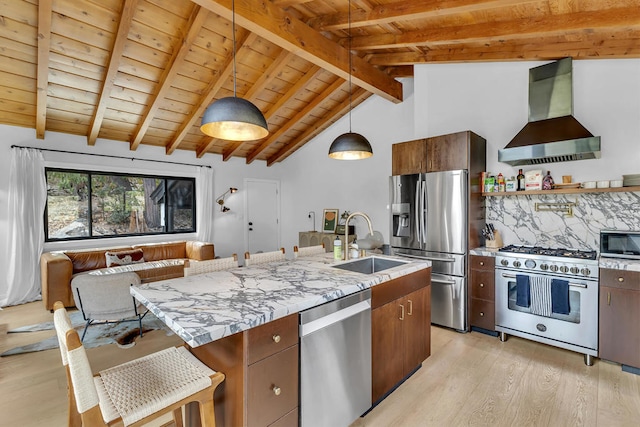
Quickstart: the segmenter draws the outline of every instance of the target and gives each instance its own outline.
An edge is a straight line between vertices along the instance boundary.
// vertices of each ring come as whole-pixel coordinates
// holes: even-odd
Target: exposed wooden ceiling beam
[[[268,137],[267,141],[263,142],[267,147],[275,142],[299,122],[309,115],[313,110],[327,100],[331,95],[342,87],[346,83],[342,78],[337,78],[332,84],[325,89],[308,104],[303,109],[298,112],[289,120],[275,132]]]
[[[374,7],[370,10],[357,10],[351,12],[351,27],[355,28],[368,26],[388,24],[399,21],[415,20],[456,14],[477,12],[493,8],[511,6],[524,3],[536,2],[539,0],[449,0],[445,1],[421,0],[404,1],[383,4]],[[331,31],[347,29],[349,25],[348,13],[339,13],[331,15],[325,15],[309,20],[308,24],[313,28],[322,31]]]
[[[52,0],[40,0],[38,4],[38,23],[37,84],[36,107],[36,137],[39,139],[44,139],[45,133],[47,109],[47,96],[49,68],[49,56],[51,37]]]
[[[353,37],[351,43],[353,49],[363,50],[397,48],[416,46],[427,46],[432,47],[436,44],[443,44],[498,41],[506,39],[521,39],[539,36],[562,35],[572,32],[582,32],[588,30],[627,27],[631,29],[640,27],[640,7],[601,10],[593,12],[581,12],[569,14],[520,19],[510,21],[486,23],[465,26],[432,28],[418,31],[413,31],[398,35],[389,34]]]
[[[232,51],[227,57],[221,69],[222,70],[217,76],[217,78],[212,79],[203,93],[197,108],[190,114],[188,119],[184,121],[180,128],[166,148],[166,154],[170,155],[176,150],[184,138],[192,128],[195,123],[202,115],[207,107],[215,98],[218,92],[232,73],[233,69],[233,55]],[[236,38],[237,44],[242,46],[249,41],[250,35],[246,30],[238,31]],[[255,40],[252,36],[250,40]]]
[[[302,58],[315,64],[346,80],[351,73],[354,84],[395,103],[402,102],[402,84],[356,55],[352,55],[353,70],[349,70],[349,51],[337,43],[330,40],[298,19],[292,14],[274,5],[268,1],[235,0],[235,9],[236,21],[239,25]],[[228,19],[232,19],[231,6],[231,0],[192,0],[215,13]]]
[[[195,6],[185,28],[188,28],[188,32],[181,40],[179,49],[175,49],[171,59],[160,77],[158,84],[159,90],[153,95],[141,122],[136,131],[130,143],[130,150],[136,150],[137,149],[155,116],[156,113],[163,99],[171,88],[171,84],[177,75],[179,70],[183,66],[183,62],[190,50],[191,46],[199,33],[203,24],[207,18],[209,11],[198,6]]]
[[[637,48],[630,48],[628,38],[621,42],[614,38],[591,37],[577,41],[561,41],[557,40],[552,43],[538,39],[529,39],[516,42],[496,42],[486,45],[479,45],[475,47],[464,46],[447,46],[431,49],[426,53],[420,54],[413,52],[372,55],[370,62],[401,65],[406,64],[458,62],[469,62],[472,57],[474,62],[491,61],[538,60],[553,60],[569,56],[575,59],[598,58],[620,59],[640,57],[640,36],[637,40]]]
[[[285,159],[303,145],[311,138],[315,136],[327,127],[334,121],[336,117],[340,117],[348,112],[352,105],[360,103],[364,99],[368,98],[371,94],[361,88],[356,88],[352,93],[351,99],[347,98],[338,106],[328,111],[326,115],[311,126],[292,143],[284,147],[267,160],[267,166],[271,166],[274,162],[279,162]]]
[[[135,12],[136,5],[138,0],[125,0],[121,14],[118,29],[112,50],[111,49],[109,62],[105,78],[91,123],[88,138],[88,145],[94,145],[103,122],[104,116],[110,97],[118,71],[125,44],[129,34],[132,18]]]
[[[310,81],[315,79],[322,70],[318,66],[313,66],[302,78],[298,79],[295,85],[290,88],[285,95],[280,98],[269,110],[265,115],[267,121],[276,114],[278,110],[290,100],[298,96]],[[246,159],[246,163],[249,164],[255,160],[257,156],[272,144],[271,140],[267,139],[260,144],[260,145],[247,155]]]
[[[268,85],[273,79],[279,75],[282,71],[290,62],[293,56],[294,55],[283,49],[280,54],[272,63],[265,72],[263,72],[259,78],[245,94],[243,98],[244,98],[254,103],[256,95]],[[242,146],[247,141],[238,141],[231,144],[232,145],[223,152],[223,161],[229,160]]]
[[[226,65],[216,80],[209,85],[211,89],[206,91],[206,95],[195,113],[192,117],[191,126],[196,119],[201,117],[208,106],[217,98],[217,94],[229,77],[233,77],[233,49],[228,56]],[[257,40],[258,36],[252,33],[249,33],[243,29],[236,30],[242,32],[242,36],[236,37],[236,43],[241,45],[236,51],[236,57],[244,55],[250,45]],[[219,139],[215,138],[208,138],[207,142],[200,145],[196,151],[197,158],[202,158]]]

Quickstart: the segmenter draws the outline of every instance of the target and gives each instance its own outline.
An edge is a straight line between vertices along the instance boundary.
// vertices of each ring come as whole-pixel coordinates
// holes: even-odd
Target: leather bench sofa
[[[52,310],[54,302],[60,300],[67,308],[75,305],[71,289],[71,282],[74,276],[81,274],[95,274],[100,275],[131,271],[135,272],[140,278],[142,283],[150,282],[184,276],[184,260],[196,260],[200,261],[214,259],[215,253],[213,244],[199,241],[181,241],[175,242],[158,243],[85,250],[72,250],[48,252],[42,254],[40,260],[42,299],[47,310]],[[142,252],[139,262],[108,266],[106,253],[109,252],[109,257],[119,254],[139,254]]]

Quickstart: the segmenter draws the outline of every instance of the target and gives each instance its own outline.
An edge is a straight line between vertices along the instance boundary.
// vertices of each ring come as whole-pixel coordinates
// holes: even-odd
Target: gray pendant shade
[[[266,120],[258,108],[250,102],[242,98],[233,96],[219,99],[208,106],[203,115],[201,127],[201,131],[207,135],[220,139],[236,141],[245,141],[261,139],[268,135],[268,129]]]
[[[334,159],[345,160],[356,160],[371,157],[373,154],[372,148],[368,140],[363,136],[357,133],[349,132],[341,135],[336,138],[331,145],[329,151],[329,157]]]

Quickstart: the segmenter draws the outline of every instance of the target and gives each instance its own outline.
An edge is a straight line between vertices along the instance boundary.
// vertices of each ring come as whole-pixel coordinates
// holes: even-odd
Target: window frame
[[[197,195],[196,178],[192,177],[150,174],[140,174],[97,170],[81,169],[58,167],[45,167],[45,179],[48,186],[48,172],[76,173],[85,175],[88,179],[87,204],[87,211],[89,236],[85,236],[61,238],[53,238],[49,237],[49,218],[48,214],[49,202],[48,193],[44,211],[44,223],[45,243],[51,243],[77,241],[97,240],[104,239],[114,239],[126,237],[171,235],[197,233]],[[170,207],[169,203],[163,203],[164,210],[163,214],[165,219],[164,227],[164,231],[145,232],[135,233],[127,233],[108,235],[93,235],[92,176],[99,175],[161,180],[164,186],[166,194],[168,181],[187,181],[191,182],[192,188],[192,210],[191,215],[192,227],[188,230],[181,230],[167,231],[168,223],[167,219]]]

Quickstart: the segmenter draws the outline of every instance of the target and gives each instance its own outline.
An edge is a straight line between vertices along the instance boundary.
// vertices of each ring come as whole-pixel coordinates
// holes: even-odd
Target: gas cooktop
[[[510,245],[499,249],[500,252],[504,252],[520,254],[536,255],[560,257],[581,259],[586,260],[595,260],[597,257],[597,251],[585,251],[573,249],[556,248],[558,249],[550,248],[546,248],[535,246],[526,246]]]

